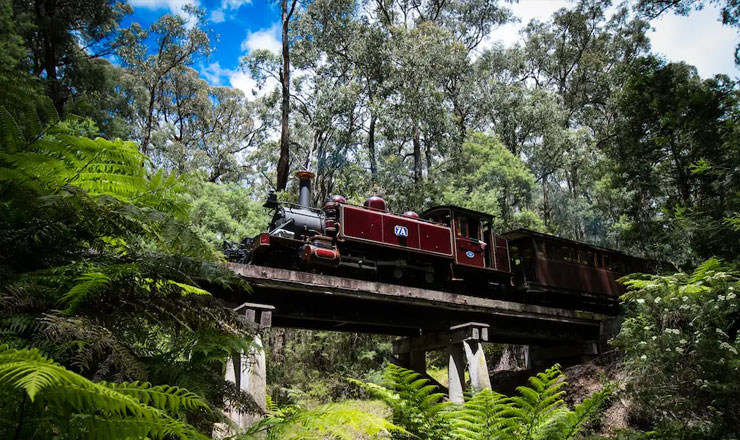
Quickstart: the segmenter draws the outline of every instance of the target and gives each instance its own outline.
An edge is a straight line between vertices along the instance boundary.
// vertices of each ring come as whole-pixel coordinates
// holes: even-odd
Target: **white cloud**
[[[244,72],[238,68],[230,69],[221,67],[219,62],[214,62],[205,66],[199,68],[200,75],[212,86],[230,86],[240,90],[250,99],[264,96],[273,91],[278,85],[278,81],[273,78],[268,78],[265,83],[262,89],[258,89],[257,83],[249,74]]]
[[[703,77],[709,77],[722,72],[733,78],[740,76],[740,71],[734,65],[734,49],[740,41],[740,36],[734,28],[724,26],[718,21],[720,9],[709,3],[702,11],[692,11],[688,17],[677,16],[669,12],[651,22],[654,30],[648,32],[653,52],[664,55],[669,61],[684,61],[697,67],[698,73]],[[519,33],[532,19],[548,21],[554,12],[562,8],[569,8],[574,5],[569,0],[524,0],[509,6],[520,22],[508,24],[493,31],[478,49],[481,51],[491,46],[499,40],[507,48],[523,41]],[[606,13],[612,13],[616,8],[612,7]]]
[[[281,49],[280,29],[280,24],[277,23],[269,28],[260,30],[255,32],[248,32],[246,39],[241,44],[241,49],[248,52],[261,49],[268,50],[274,53],[280,53]]]
[[[134,7],[134,8],[139,7],[152,10],[167,9],[171,12],[180,15],[184,15],[184,7],[188,5],[199,6],[199,0],[129,0],[130,5]]]
[[[501,41],[506,47],[511,46],[522,41],[519,33],[531,20],[536,19],[540,21],[548,21],[554,12],[562,8],[569,8],[573,4],[567,0],[524,0],[520,2],[512,4],[508,7],[512,10],[514,16],[521,20],[518,22],[510,23],[493,31],[490,37],[495,41]]]
[[[257,84],[255,80],[247,73],[239,71],[235,71],[230,75],[229,80],[231,86],[240,90],[249,98],[254,97],[253,90],[257,90]]]
[[[735,48],[740,41],[740,36],[734,28],[724,26],[719,22],[720,12],[718,8],[712,4],[708,4],[703,10],[693,12],[687,17],[668,14],[652,22],[654,30],[648,34],[651,39],[653,52],[665,55],[667,59],[686,62],[697,67],[698,73],[703,77],[709,77],[721,73],[727,74],[733,78],[740,76],[740,71],[734,66],[734,54]]]
[[[272,92],[279,84],[277,80],[273,78],[268,78],[265,83],[262,89],[258,89],[257,82],[247,73],[237,70],[230,73],[229,78],[229,82],[231,86],[240,90],[246,95],[248,99],[252,99],[255,97],[262,97]]]
[[[221,9],[217,9],[212,11],[210,17],[209,15],[209,20],[215,23],[219,23],[224,22],[226,18],[225,15],[224,11]]]
[[[233,19],[237,11],[243,6],[251,3],[251,0],[222,0],[219,8],[213,10],[209,16],[209,20],[215,23],[219,23],[223,22],[227,19]]]
[[[226,69],[221,67],[219,62],[215,62],[199,69],[200,74],[207,80],[210,85],[219,86],[223,85],[223,80],[231,76],[235,72],[230,69]]]
[[[251,0],[222,0],[221,4],[221,8],[224,9],[238,10],[241,6],[252,3],[251,2]]]

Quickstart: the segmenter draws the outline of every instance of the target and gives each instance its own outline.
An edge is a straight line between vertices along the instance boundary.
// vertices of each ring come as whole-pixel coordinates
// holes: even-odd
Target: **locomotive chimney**
[[[300,171],[295,174],[299,179],[299,204],[301,207],[310,208],[311,202],[311,179],[314,179],[315,174],[309,171]]]

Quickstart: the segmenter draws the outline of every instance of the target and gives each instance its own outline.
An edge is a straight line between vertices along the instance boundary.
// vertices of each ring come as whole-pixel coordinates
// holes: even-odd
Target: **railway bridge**
[[[462,402],[466,364],[472,388],[490,388],[487,366],[481,343],[494,342],[525,345],[529,347],[527,359],[528,368],[543,368],[564,358],[597,354],[610,332],[614,317],[596,313],[509,301],[480,296],[472,292],[465,294],[390,284],[261,266],[227,263],[229,268],[250,284],[252,292],[222,292],[218,295],[236,310],[241,312],[260,329],[271,327],[281,327],[386,334],[400,337],[394,343],[394,362],[424,374],[426,370],[425,355],[427,351],[445,349],[449,355],[449,399]],[[259,403],[264,402],[265,382],[265,362],[263,353],[255,351],[249,354],[250,359],[235,359],[227,374],[242,388],[251,393]]]

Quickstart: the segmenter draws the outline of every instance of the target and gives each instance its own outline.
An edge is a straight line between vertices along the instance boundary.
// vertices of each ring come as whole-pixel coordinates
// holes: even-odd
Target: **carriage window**
[[[577,250],[571,248],[567,246],[561,246],[559,247],[550,248],[551,252],[549,256],[551,260],[563,261],[568,263],[574,262],[574,258],[577,259]]]
[[[561,250],[562,252],[562,259],[567,262],[572,263],[577,262],[578,256],[578,250],[563,246]]]
[[[518,246],[514,245],[513,245],[509,247],[510,253],[510,257],[513,262],[517,266],[521,264],[521,258],[520,260],[519,250]]]
[[[581,264],[588,265],[586,266],[594,267],[595,263],[595,260],[594,251],[582,250],[580,252],[580,260]]]
[[[521,256],[523,261],[528,261],[532,259],[532,248],[526,245],[522,247],[521,252]]]
[[[538,259],[546,259],[545,245],[544,241],[540,240],[536,240],[535,243],[536,244],[537,256]]]
[[[615,272],[620,274],[624,274],[626,269],[623,259],[619,256],[616,255],[612,257],[611,270]]]
[[[598,268],[603,268],[603,262],[602,260],[603,256],[604,255],[599,252],[598,252],[594,255],[596,255],[596,261],[595,261],[597,269]]]

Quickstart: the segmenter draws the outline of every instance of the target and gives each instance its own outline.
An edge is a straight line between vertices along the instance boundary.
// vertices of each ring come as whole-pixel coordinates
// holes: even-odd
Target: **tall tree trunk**
[[[548,174],[544,174],[542,178],[543,200],[543,220],[546,227],[549,226],[550,222],[549,192],[548,181]]]
[[[155,84],[150,88],[149,93],[149,100],[147,117],[144,129],[144,137],[143,137],[140,149],[142,154],[146,155],[151,138],[152,127],[153,123],[153,116],[155,103],[156,91],[156,81]]]
[[[420,136],[420,130],[417,122],[414,122],[413,135],[413,147],[414,169],[414,181],[417,185],[421,183],[423,178],[422,169],[421,147]]]
[[[283,64],[280,76],[282,88],[281,113],[281,128],[280,153],[277,168],[277,180],[276,189],[279,191],[285,191],[287,184],[289,171],[290,139],[289,116],[290,106],[290,65],[289,50],[288,31],[290,19],[295,8],[297,0],[293,0],[288,10],[288,0],[281,0],[282,26],[282,52]]]
[[[67,97],[64,89],[58,78],[57,65],[58,63],[56,41],[54,29],[42,25],[40,29],[41,40],[40,44],[42,48],[39,63],[42,71],[46,72],[47,93],[53,104],[60,118],[64,118],[64,107]],[[48,17],[54,15],[56,11],[53,2],[51,5],[46,2],[42,2],[36,1],[34,6],[37,23],[44,23],[48,21]]]
[[[371,114],[369,130],[368,135],[368,149],[370,164],[371,178],[373,183],[376,183],[377,179],[377,164],[375,146],[375,134],[377,117],[375,114]]]

